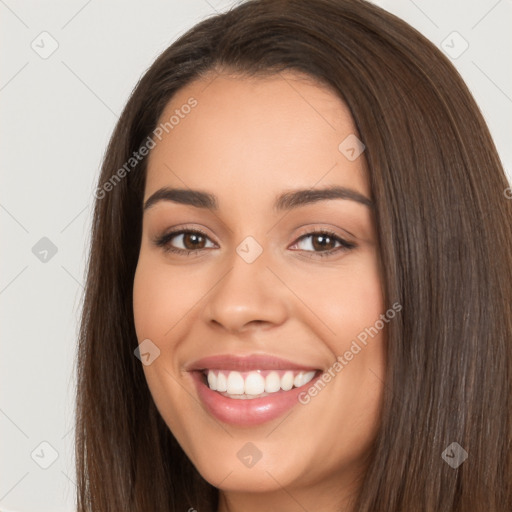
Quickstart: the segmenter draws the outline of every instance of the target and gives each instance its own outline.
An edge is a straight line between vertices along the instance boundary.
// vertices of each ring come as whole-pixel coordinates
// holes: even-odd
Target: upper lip
[[[203,358],[193,361],[186,369],[189,371],[200,371],[208,369],[230,370],[239,372],[257,370],[285,370],[289,369],[294,370],[304,370],[309,371],[318,369],[311,366],[299,364],[285,359],[265,354],[246,355],[223,354]]]

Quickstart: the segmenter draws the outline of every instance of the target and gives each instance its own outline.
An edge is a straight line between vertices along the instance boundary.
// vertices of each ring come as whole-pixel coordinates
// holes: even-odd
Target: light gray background
[[[0,508],[4,512],[73,511],[75,504],[73,438],[74,390],[74,358],[95,185],[108,138],[134,84],[162,50],[199,20],[234,3],[209,0],[180,1],[74,0],[69,1],[0,0],[2,64],[0,78],[0,99],[3,118],[0,128],[2,186],[0,190],[0,213],[2,248],[0,283],[1,331],[0,384]],[[512,82],[510,65],[512,49],[511,0],[374,0],[378,4],[406,20],[444,50],[458,55],[467,41],[468,49],[453,61],[473,93],[486,118],[509,176],[511,167]],[[45,236],[56,246],[56,254],[34,254],[32,248]],[[54,44],[59,47],[48,56]]]

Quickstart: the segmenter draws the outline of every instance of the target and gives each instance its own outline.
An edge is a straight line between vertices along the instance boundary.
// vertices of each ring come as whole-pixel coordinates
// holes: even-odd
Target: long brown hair
[[[402,314],[389,324],[383,411],[369,466],[356,505],[358,512],[481,511],[510,512],[512,505],[512,203],[505,195],[508,183],[487,126],[466,85],[447,58],[421,34],[396,17],[362,0],[250,0],[223,14],[206,19],[187,32],[159,56],[134,89],[111,138],[102,167],[93,220],[90,257],[78,349],[76,423],[77,511],[185,512],[190,506],[200,511],[216,511],[219,492],[199,475],[158,413],[147,386],[140,361],[133,354],[137,346],[132,307],[132,286],[140,246],[146,158],[126,172],[116,174],[152,133],[163,110],[176,91],[197,78],[226,69],[241,76],[275,74],[287,69],[305,73],[333,89],[349,107],[362,141],[375,208],[386,302],[402,304]],[[446,462],[443,453],[454,442],[467,452],[467,459],[456,468]]]

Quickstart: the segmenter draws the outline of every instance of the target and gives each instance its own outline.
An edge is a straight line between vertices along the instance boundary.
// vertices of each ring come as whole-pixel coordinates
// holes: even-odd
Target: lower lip
[[[224,396],[208,387],[203,380],[204,375],[198,371],[191,372],[199,397],[210,414],[219,420],[232,425],[243,426],[255,426],[276,419],[295,406],[298,402],[298,395],[313,385],[320,376],[321,372],[305,385],[288,391],[279,391],[260,398],[248,399],[232,399]]]

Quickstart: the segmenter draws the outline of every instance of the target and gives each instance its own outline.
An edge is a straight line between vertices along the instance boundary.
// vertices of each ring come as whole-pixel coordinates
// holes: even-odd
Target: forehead
[[[162,131],[161,140],[155,139],[156,145],[150,152],[148,163],[145,199],[159,188],[167,186],[214,190],[222,198],[224,189],[230,193],[225,196],[233,198],[233,187],[244,201],[261,201],[275,197],[277,191],[285,189],[337,185],[353,188],[366,196],[370,196],[364,165],[364,155],[351,162],[340,149],[340,144],[357,135],[349,109],[332,90],[303,75],[288,72],[264,77],[247,77],[225,74],[211,74],[180,89],[166,107],[159,120]]]

